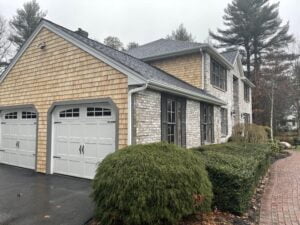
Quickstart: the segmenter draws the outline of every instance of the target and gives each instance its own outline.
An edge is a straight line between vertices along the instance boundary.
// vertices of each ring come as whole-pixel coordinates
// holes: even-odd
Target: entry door
[[[3,111],[1,114],[1,137],[0,158],[0,162],[7,164],[26,168],[33,169],[35,168],[36,148],[36,113],[30,109],[20,109],[18,110]]]
[[[53,160],[53,172],[62,174],[91,179],[94,177],[97,166],[108,154],[115,151],[115,127],[116,119],[115,114],[109,104],[92,104],[64,107],[57,107],[53,114],[54,139]]]

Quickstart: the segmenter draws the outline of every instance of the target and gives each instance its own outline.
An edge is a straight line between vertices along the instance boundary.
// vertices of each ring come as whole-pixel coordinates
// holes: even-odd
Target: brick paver
[[[262,202],[260,214],[260,225],[300,225],[300,152],[291,152],[292,156],[279,160],[272,165],[271,169],[271,173],[269,182],[266,187],[265,191],[262,198]]]

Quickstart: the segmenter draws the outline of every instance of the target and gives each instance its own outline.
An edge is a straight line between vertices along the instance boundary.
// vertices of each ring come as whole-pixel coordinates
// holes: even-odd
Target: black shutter
[[[214,124],[215,126],[214,119],[214,108],[211,104],[210,106],[210,110],[211,122],[211,140],[212,138],[211,143],[214,143],[215,142],[214,137]]]
[[[202,103],[200,103],[200,131],[201,141],[201,145],[204,145],[204,131],[205,133],[203,124],[204,120],[204,104]]]
[[[182,102],[182,117],[181,121],[182,131],[182,147],[186,147],[186,99],[183,99]]]
[[[167,141],[167,127],[168,129],[167,124],[167,99],[166,95],[162,94],[161,95],[161,140],[163,141]]]

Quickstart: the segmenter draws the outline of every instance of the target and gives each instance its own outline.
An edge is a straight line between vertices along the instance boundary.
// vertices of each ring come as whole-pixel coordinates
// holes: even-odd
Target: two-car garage
[[[49,172],[91,179],[94,177],[97,165],[106,155],[115,151],[116,147],[116,133],[117,115],[115,107],[109,102],[76,104],[61,104],[53,106],[49,115],[48,122],[51,127],[48,137],[50,142],[50,147],[48,156]],[[17,109],[3,109],[1,112],[1,128],[0,163],[32,169],[36,169],[36,152],[37,122],[38,116],[36,111],[32,108],[21,108]]]

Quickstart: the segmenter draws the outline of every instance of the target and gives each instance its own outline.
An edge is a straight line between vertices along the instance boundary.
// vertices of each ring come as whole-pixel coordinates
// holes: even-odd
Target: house
[[[244,123],[252,123],[252,109],[251,88],[255,86],[248,80],[244,73],[240,55],[238,50],[236,50],[220,53],[207,44],[195,43],[162,39],[158,40],[130,50],[127,53],[148,63],[166,72],[171,74],[188,83],[223,101],[224,105],[220,106],[216,104],[209,104],[209,102],[198,102],[187,100],[187,113],[186,128],[187,147],[192,147],[204,144],[225,142],[232,135],[232,128],[235,124]],[[201,117],[200,121],[195,118]],[[139,140],[139,135],[136,139]]]
[[[296,107],[293,104],[288,111],[287,109],[287,111],[280,122],[279,121],[278,126],[279,130],[288,132],[289,131],[297,131],[298,129],[298,119]]]
[[[227,53],[219,54],[212,46],[189,43],[174,43],[174,47],[168,44],[162,46],[165,51],[154,53],[143,51],[145,55],[140,57],[131,52],[129,54],[115,50],[88,38],[88,33],[80,29],[74,32],[47,20],[43,19],[3,73],[0,79],[0,114],[1,122],[0,145],[0,163],[32,169],[38,172],[50,174],[55,173],[90,179],[94,177],[96,165],[108,154],[127,145],[160,141],[166,141],[186,147],[191,147],[224,141],[230,136],[233,123],[251,122],[251,84],[243,74],[238,53]],[[144,49],[146,45],[138,49]]]

